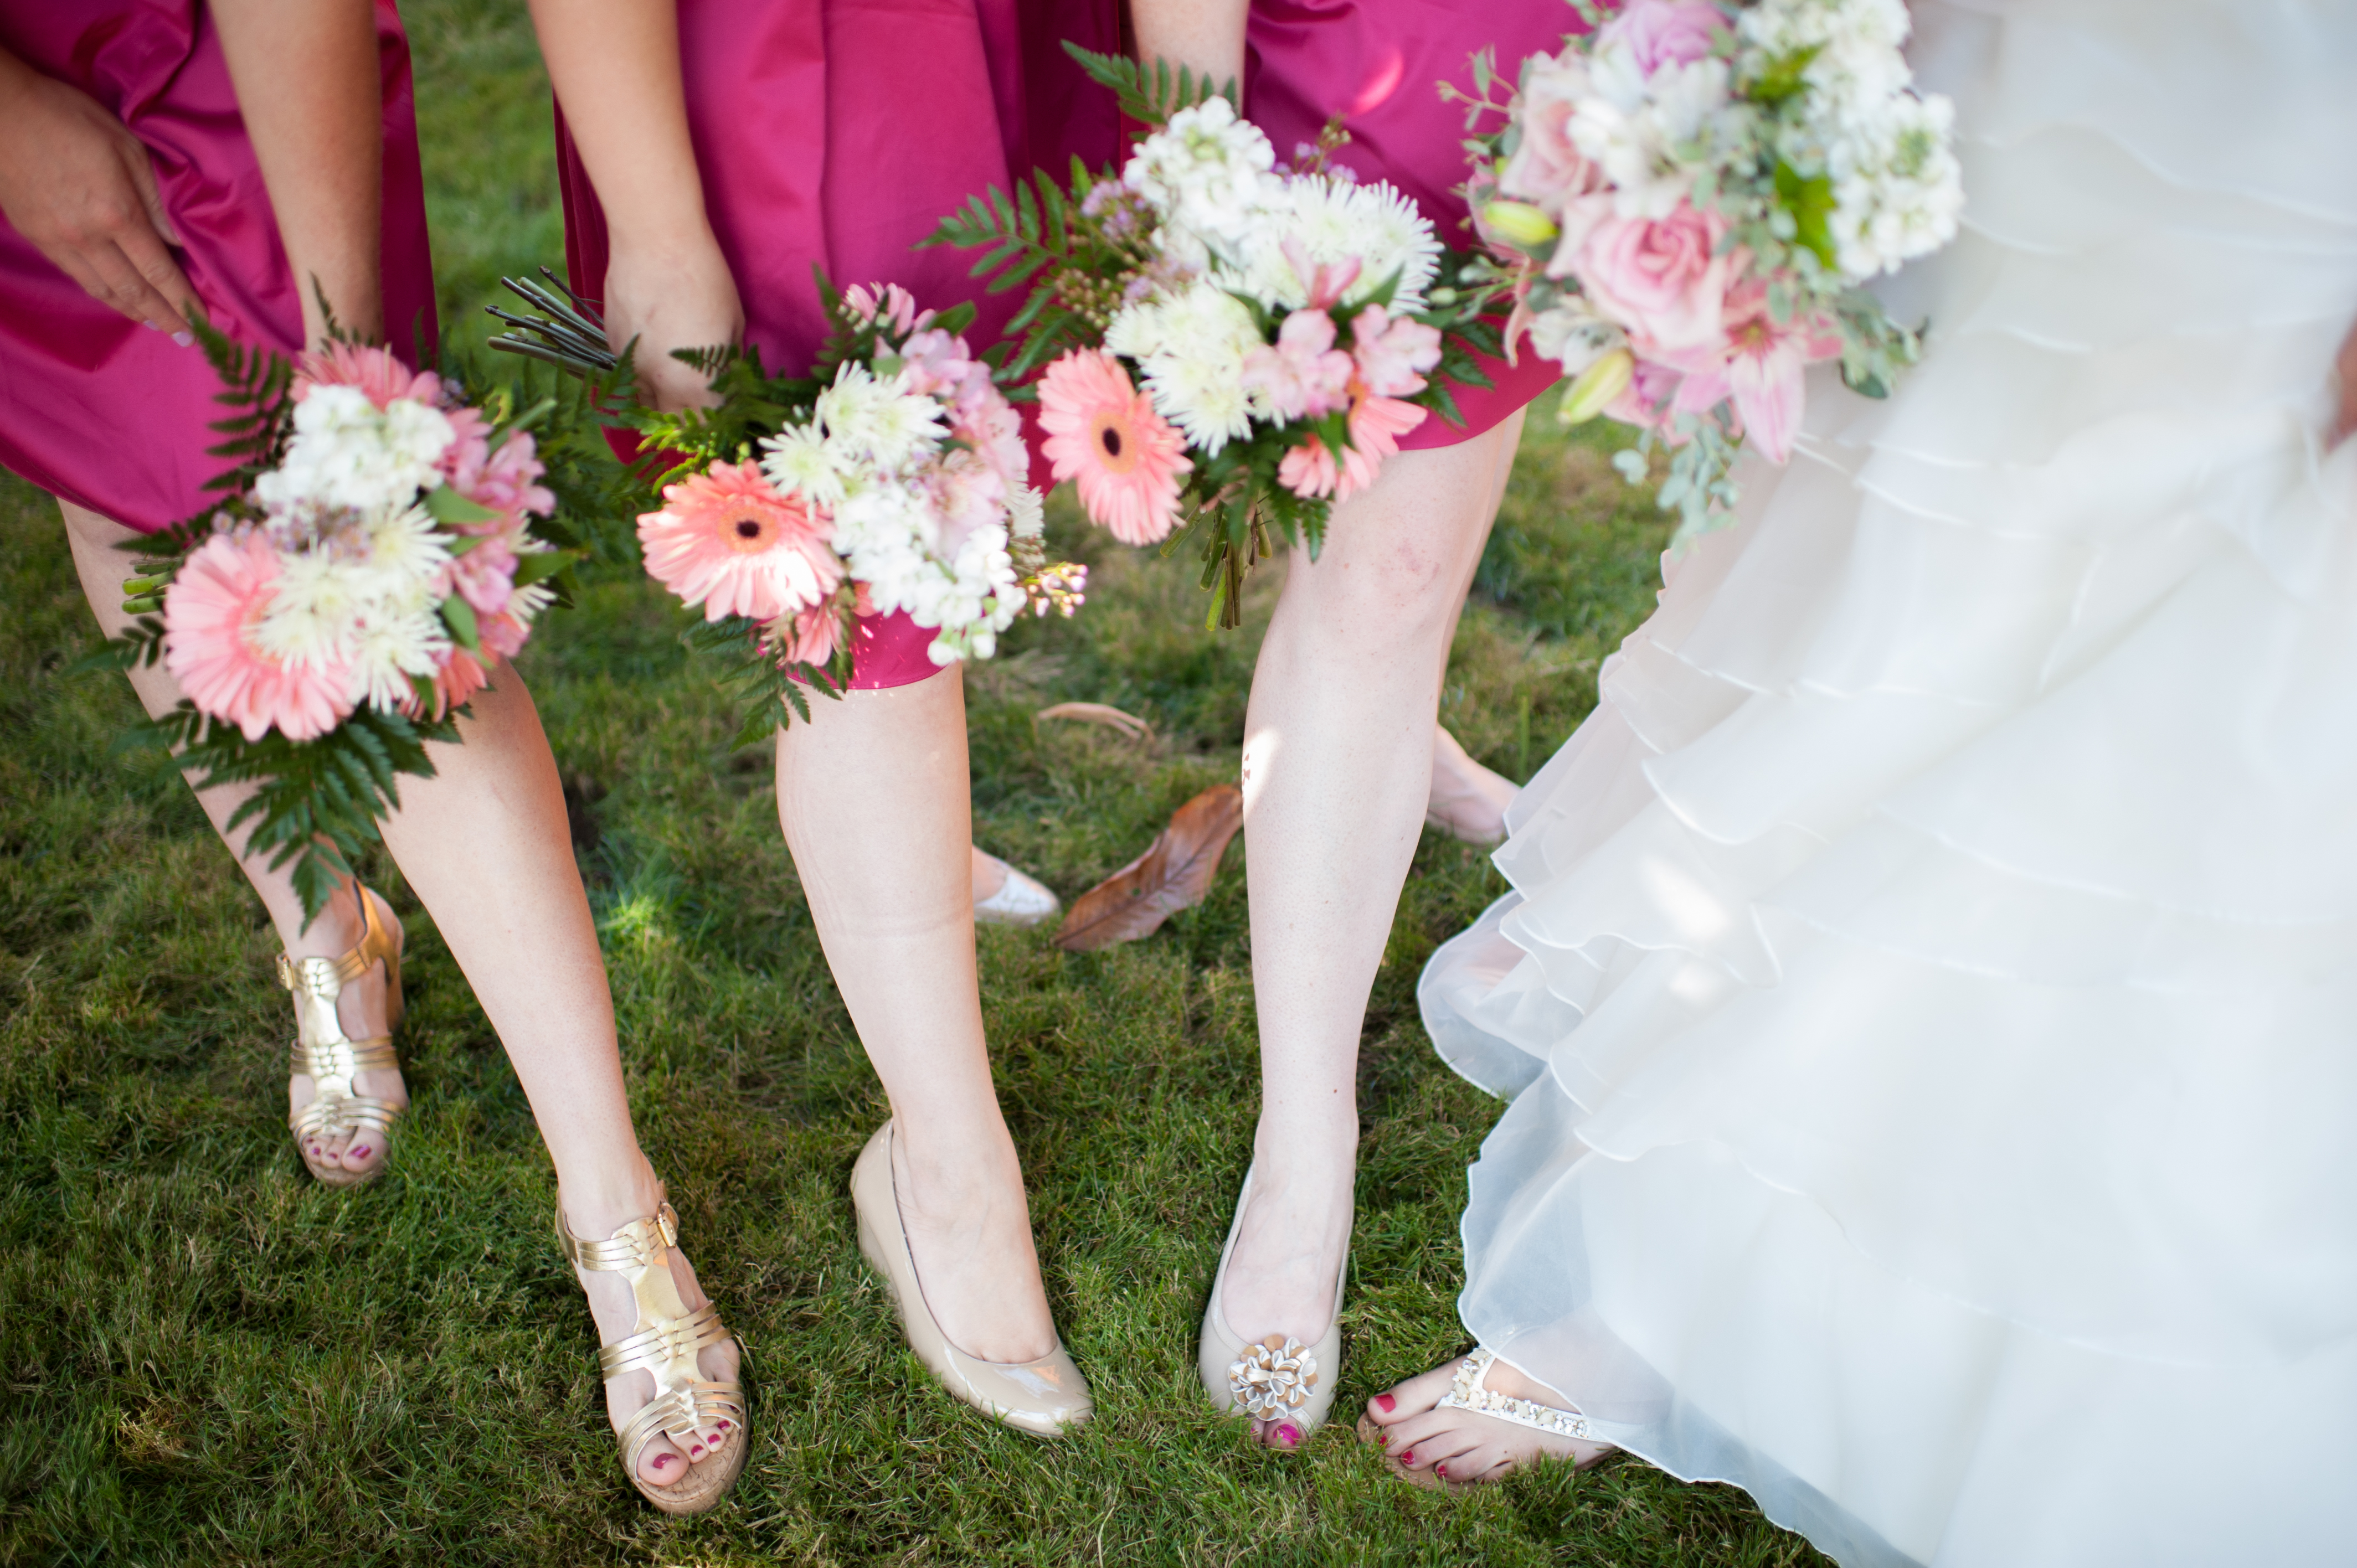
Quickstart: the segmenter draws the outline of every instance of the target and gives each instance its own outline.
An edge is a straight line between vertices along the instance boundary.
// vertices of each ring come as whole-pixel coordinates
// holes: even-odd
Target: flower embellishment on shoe
[[[1319,1377],[1314,1353],[1296,1338],[1272,1334],[1265,1341],[1250,1344],[1229,1369],[1230,1390],[1236,1402],[1254,1418],[1265,1422],[1299,1413],[1308,1403]]]

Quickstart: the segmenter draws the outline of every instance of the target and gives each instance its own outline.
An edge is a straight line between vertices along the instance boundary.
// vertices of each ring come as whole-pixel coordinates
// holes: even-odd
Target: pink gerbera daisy
[[[331,341],[319,350],[302,356],[293,388],[294,398],[299,403],[314,385],[350,385],[361,389],[379,411],[393,401],[405,398],[437,406],[441,389],[440,378],[433,371],[413,372],[386,348]]]
[[[256,649],[253,636],[276,592],[279,562],[267,542],[256,535],[240,539],[225,534],[213,537],[192,554],[167,592],[164,611],[166,667],[199,710],[212,719],[235,724],[249,742],[260,741],[274,725],[290,739],[306,740],[326,734],[351,712],[344,698],[348,672],[339,666],[318,669],[282,663]]]
[[[650,573],[692,607],[703,602],[708,621],[739,614],[765,622],[817,603],[833,592],[842,578],[842,564],[829,544],[830,531],[801,500],[782,495],[750,464],[716,463],[706,471],[664,488],[664,510],[640,516],[639,531]]]
[[[1079,350],[1051,364],[1040,383],[1040,425],[1049,435],[1043,447],[1056,479],[1076,478],[1081,499],[1091,519],[1129,544],[1146,544],[1164,539],[1176,523],[1180,476],[1192,471],[1181,436],[1135,388],[1117,360],[1100,350]]]

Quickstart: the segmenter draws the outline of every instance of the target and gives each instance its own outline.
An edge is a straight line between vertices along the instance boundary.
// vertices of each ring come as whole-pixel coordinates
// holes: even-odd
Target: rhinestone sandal
[[[624,1273],[636,1299],[637,1321],[631,1335],[600,1348],[600,1376],[606,1381],[640,1369],[652,1375],[656,1392],[617,1434],[621,1460],[630,1482],[658,1509],[672,1516],[701,1513],[714,1507],[737,1478],[747,1456],[743,1391],[737,1380],[706,1380],[697,1365],[700,1351],[731,1341],[715,1304],[690,1312],[679,1294],[668,1255],[679,1234],[675,1211],[663,1200],[655,1215],[627,1222],[605,1240],[587,1241],[572,1234],[560,1205],[555,1216],[555,1232],[565,1257],[582,1271]],[[689,1466],[681,1481],[662,1487],[649,1484],[639,1475],[638,1463],[646,1446],[658,1436],[668,1437],[683,1454],[699,1431],[725,1419],[732,1423],[716,1454]]]
[[[1566,1441],[1602,1444],[1586,1416],[1576,1411],[1562,1410],[1487,1389],[1486,1377],[1498,1358],[1487,1348],[1478,1348],[1462,1360],[1447,1393],[1435,1402],[1435,1409],[1460,1409],[1519,1425]],[[1485,1481],[1458,1481],[1428,1471],[1411,1468],[1387,1459],[1387,1466],[1397,1477],[1430,1490],[1461,1491],[1492,1484]],[[1380,1447],[1388,1447],[1388,1432],[1370,1416],[1361,1415],[1355,1428],[1361,1440]],[[1620,1451],[1606,1444],[1602,1451],[1575,1464],[1577,1471],[1589,1470]]]
[[[299,1155],[317,1180],[331,1187],[346,1187],[375,1179],[389,1161],[392,1127],[405,1106],[355,1092],[360,1072],[400,1070],[391,1036],[404,1015],[400,963],[405,938],[401,923],[380,896],[363,886],[359,889],[363,925],[361,940],[339,958],[278,956],[277,982],[294,996],[298,1031],[291,1051],[291,1072],[313,1079],[314,1099],[288,1117]],[[387,989],[387,1033],[355,1041],[345,1036],[337,1010],[343,986],[361,977],[381,961],[384,965]],[[305,1150],[311,1140],[336,1138],[363,1131],[375,1133],[387,1156],[366,1172],[313,1164]]]

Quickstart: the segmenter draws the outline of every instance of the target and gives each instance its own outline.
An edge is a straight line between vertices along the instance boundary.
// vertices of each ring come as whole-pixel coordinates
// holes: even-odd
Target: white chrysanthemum
[[[1904,93],[1887,100],[1874,121],[1857,134],[1843,137],[1829,151],[1836,207],[1831,221],[1840,271],[1856,281],[1894,269],[1950,242],[1956,233],[1964,201],[1960,167],[1950,145],[1953,105],[1943,96],[1917,99]]]
[[[1164,128],[1141,141],[1124,170],[1123,183],[1151,204],[1165,221],[1164,244],[1191,264],[1201,265],[1206,249],[1231,254],[1281,197],[1281,183],[1274,174],[1274,149],[1259,128],[1239,118],[1226,98],[1216,97],[1174,114]]]
[[[367,568],[336,552],[317,548],[282,553],[277,586],[253,634],[256,649],[274,660],[317,671],[343,657],[347,634],[373,602]]]
[[[429,607],[404,614],[377,614],[354,626],[348,645],[350,680],[347,693],[350,700],[389,711],[414,698],[410,676],[431,679],[450,650],[450,641],[438,616]]]
[[[1410,199],[1388,183],[1353,184],[1321,177],[1303,177],[1285,181],[1285,206],[1275,221],[1259,225],[1243,249],[1239,268],[1221,279],[1243,290],[1274,310],[1288,310],[1307,304],[1308,290],[1284,247],[1289,238],[1312,268],[1359,260],[1361,275],[1345,295],[1346,305],[1361,301],[1395,271],[1401,275],[1393,309],[1403,312],[1418,308],[1437,270],[1442,246],[1431,224]]]
[[[799,495],[811,503],[830,508],[841,503],[846,493],[845,482],[823,430],[813,424],[791,425],[759,443],[764,452],[760,466],[765,476],[781,494]]]
[[[512,590],[506,612],[522,625],[529,626],[536,616],[554,601],[554,591],[545,583],[535,583]]]
[[[427,605],[433,580],[450,557],[435,520],[422,507],[379,508],[364,517],[356,533],[364,549],[359,566],[365,592],[375,601],[398,611],[412,611]]]
[[[1651,80],[1649,101],[1625,110],[1602,93],[1581,101],[1569,124],[1569,137],[1583,155],[1599,166],[1614,187],[1615,209],[1624,217],[1664,218],[1690,193],[1697,174],[1715,162],[1721,143],[1734,134],[1724,123],[1729,102],[1729,76],[1726,61],[1708,58],[1679,67],[1663,67]]]
[[[434,466],[455,439],[454,428],[440,411],[409,399],[397,399],[380,412],[356,386],[315,386],[293,412],[294,435],[280,467],[256,479],[256,497],[270,510],[289,510],[307,506],[367,510],[410,503],[419,490],[438,486],[442,478]]]
[[[1249,430],[1249,401],[1242,380],[1244,356],[1264,342],[1248,307],[1210,281],[1198,280],[1174,294],[1150,299],[1119,312],[1108,328],[1106,341],[1112,351],[1137,360],[1157,409],[1187,435],[1190,444],[1212,454]]]

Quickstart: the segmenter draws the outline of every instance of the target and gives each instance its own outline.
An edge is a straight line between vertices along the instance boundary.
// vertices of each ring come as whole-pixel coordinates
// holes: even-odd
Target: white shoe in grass
[[[1055,895],[1039,882],[1003,862],[975,852],[978,860],[986,861],[1004,875],[997,891],[974,903],[976,921],[1029,927],[1044,924],[1060,913],[1061,906]]]

